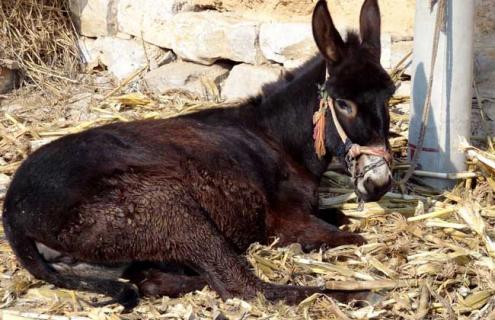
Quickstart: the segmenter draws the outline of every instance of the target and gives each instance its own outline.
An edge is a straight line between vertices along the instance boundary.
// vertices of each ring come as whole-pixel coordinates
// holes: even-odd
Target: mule
[[[389,118],[387,104],[394,91],[393,83],[380,64],[380,11],[376,0],[366,0],[361,8],[360,35],[350,32],[344,42],[334,25],[325,2],[321,0],[316,4],[312,19],[313,34],[320,53],[305,64],[300,73],[290,84],[263,100],[253,99],[235,107],[209,110],[165,120],[150,120],[111,124],[66,136],[40,148],[29,156],[16,172],[5,199],[3,220],[6,236],[21,265],[37,278],[63,288],[92,291],[113,297],[105,303],[118,302],[129,310],[138,303],[139,295],[179,295],[207,284],[224,299],[231,297],[251,298],[260,292],[269,300],[285,300],[292,304],[315,292],[323,292],[342,300],[366,298],[366,292],[345,293],[314,287],[284,286],[263,282],[252,273],[242,253],[254,242],[266,243],[276,236],[281,246],[297,242],[306,250],[365,242],[360,235],[342,231],[324,220],[326,212],[318,209],[318,184],[332,157],[337,156],[352,166],[356,192],[365,201],[377,200],[389,189],[391,176],[388,161],[383,161],[388,153]],[[100,276],[78,272],[71,264],[115,270]],[[132,282],[123,282],[115,279],[123,273]],[[313,128],[314,113],[319,115]]]

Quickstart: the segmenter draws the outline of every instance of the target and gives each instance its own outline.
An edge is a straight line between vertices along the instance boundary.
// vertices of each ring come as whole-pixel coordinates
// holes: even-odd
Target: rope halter
[[[393,159],[389,151],[383,147],[378,147],[362,146],[351,141],[345,132],[337,117],[334,105],[333,100],[323,86],[319,86],[320,100],[319,110],[314,113],[313,119],[314,129],[313,133],[315,152],[320,160],[326,153],[325,140],[325,120],[327,110],[330,110],[333,122],[338,133],[342,143],[337,148],[336,155],[345,159],[346,170],[351,174],[353,183],[359,178],[362,178],[369,171],[385,164],[390,167]],[[357,172],[357,168],[356,161],[362,154],[373,155],[381,158],[381,160],[364,167],[361,172]]]

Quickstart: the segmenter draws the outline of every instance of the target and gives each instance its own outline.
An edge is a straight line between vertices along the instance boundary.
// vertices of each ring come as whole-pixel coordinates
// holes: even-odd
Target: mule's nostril
[[[378,201],[390,188],[392,184],[392,179],[390,175],[371,175],[371,174],[364,177],[362,181],[362,187],[364,192],[361,194],[361,198],[366,202],[373,201]]]
[[[390,188],[392,184],[392,178],[389,174],[388,179],[386,183],[386,185],[385,185],[387,190],[390,189]]]
[[[364,183],[363,183],[366,190],[369,194],[373,193],[374,189],[375,189],[375,185],[371,177],[369,176],[365,178]]]

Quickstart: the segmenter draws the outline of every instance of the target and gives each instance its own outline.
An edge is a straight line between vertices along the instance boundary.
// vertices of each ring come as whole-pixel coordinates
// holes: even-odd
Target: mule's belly
[[[253,188],[227,180],[218,183],[218,179],[203,179],[198,176],[185,185],[183,179],[173,179],[169,175],[125,173],[104,181],[105,186],[100,193],[73,209],[71,222],[58,233],[59,250],[80,261],[100,263],[138,261],[175,261],[180,259],[182,246],[187,246],[188,238],[197,231],[193,228],[179,228],[186,224],[187,214],[193,212],[205,215],[207,219],[236,250],[243,251],[254,241],[265,241],[265,209],[262,199]]]

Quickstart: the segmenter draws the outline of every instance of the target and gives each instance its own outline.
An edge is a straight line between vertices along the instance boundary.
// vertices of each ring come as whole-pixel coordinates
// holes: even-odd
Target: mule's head
[[[361,146],[372,147],[377,150],[389,151],[389,124],[388,101],[396,90],[393,82],[380,63],[381,48],[380,39],[380,11],[376,0],[365,0],[360,12],[360,34],[349,32],[344,42],[334,25],[325,1],[320,0],[315,7],[312,20],[313,34],[317,45],[326,62],[329,76],[324,86],[326,92],[333,103],[336,117],[346,135],[352,142]],[[356,193],[365,201],[373,201],[378,199],[390,189],[392,180],[389,165],[379,156],[363,154],[356,159],[356,177],[354,181]],[[333,119],[330,115],[326,117],[326,148],[336,154],[338,146],[342,144]]]

